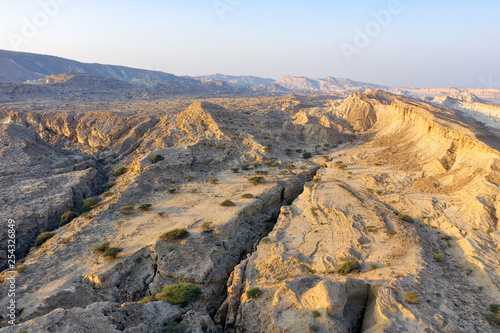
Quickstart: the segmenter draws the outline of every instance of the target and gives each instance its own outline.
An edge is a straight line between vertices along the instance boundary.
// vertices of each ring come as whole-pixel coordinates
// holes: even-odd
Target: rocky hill
[[[167,328],[200,332],[500,332],[495,304],[500,303],[500,233],[498,229],[498,197],[500,182],[500,131],[486,126],[456,107],[369,89],[340,99],[329,96],[305,96],[111,101],[62,103],[55,101],[36,104],[9,101],[0,114],[2,168],[0,214],[3,221],[11,218],[17,221],[19,263],[14,272],[1,272],[2,280],[16,274],[17,326],[7,326],[8,282],[0,284],[1,332],[160,332]],[[161,291],[167,286],[188,287],[176,283],[189,283],[204,293],[184,302],[166,301]],[[467,103],[480,103],[473,99],[457,96]],[[7,235],[6,224],[1,224],[1,235]],[[104,248],[116,249],[112,256]]]

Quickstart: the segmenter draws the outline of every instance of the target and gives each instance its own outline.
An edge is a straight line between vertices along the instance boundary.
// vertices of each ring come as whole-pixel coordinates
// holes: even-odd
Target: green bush
[[[104,192],[102,194],[103,197],[108,197],[112,196],[112,192],[108,191]]]
[[[168,301],[173,304],[183,304],[194,301],[198,300],[201,296],[203,294],[201,288],[194,284],[190,283],[178,283],[166,287],[158,294],[154,296],[158,299]]]
[[[98,252],[105,252],[109,247],[110,243],[109,241],[105,241],[101,243],[100,244],[93,247],[93,251]]]
[[[121,212],[124,214],[128,214],[134,209],[133,206],[129,205],[121,207]]]
[[[264,183],[265,182],[265,178],[264,177],[256,176],[257,177],[252,177],[248,179],[248,183],[249,182],[255,185]]]
[[[211,228],[211,226],[213,223],[212,221],[208,221],[201,224],[201,229],[203,230],[207,230]]]
[[[61,217],[60,221],[59,226],[62,226],[67,224],[73,220],[74,218],[78,217],[78,214],[76,212],[72,211],[67,211],[69,212],[64,213]]]
[[[246,199],[250,199],[254,197],[252,194],[248,193],[244,194],[241,196],[241,198]]]
[[[154,164],[161,161],[165,159],[164,158],[162,155],[156,154],[150,157],[151,164],[152,163]]]
[[[189,327],[187,324],[183,323],[178,323],[172,322],[163,328],[162,332],[165,333],[188,333],[189,331]]]
[[[216,178],[211,178],[207,181],[211,184],[216,184],[218,181],[218,179]]]
[[[370,266],[370,270],[376,270],[378,266],[375,264],[371,264]]]
[[[116,184],[116,181],[109,181],[105,183],[104,182],[103,187],[104,189],[108,190]]]
[[[260,295],[261,291],[259,287],[255,287],[250,289],[249,289],[246,293],[249,299],[254,298]]]
[[[82,205],[80,209],[80,214],[81,212],[83,214],[88,212],[93,209],[92,208],[90,205],[85,204],[83,205]]]
[[[152,208],[152,204],[146,203],[144,204],[140,204],[138,207],[139,210],[143,212],[147,211],[151,206]]]
[[[495,303],[493,303],[489,305],[489,308],[491,312],[495,313],[500,312],[500,305]]]
[[[266,175],[270,174],[266,171],[258,170],[260,171],[255,171],[255,174],[258,175]]]
[[[309,325],[309,331],[312,332],[317,332],[319,330],[319,326],[315,325]]]
[[[444,260],[444,255],[440,253],[436,253],[438,254],[434,254],[433,259],[439,262],[440,262]]]
[[[183,229],[174,229],[170,231],[165,233],[160,236],[160,239],[164,241],[173,241],[182,239],[188,237],[190,233],[187,230]]]
[[[496,327],[500,327],[500,313],[491,313],[487,315],[487,319],[490,324]]]
[[[302,155],[303,159],[308,159],[312,158],[313,154],[312,156],[312,153],[308,152],[304,152]]]
[[[352,260],[345,262],[337,269],[337,273],[340,274],[346,274],[351,273],[351,272],[360,268],[360,265],[358,261],[355,261]]]
[[[142,304],[144,304],[149,303],[157,300],[156,299],[154,296],[145,296],[142,300],[137,303]]]
[[[119,167],[112,172],[113,176],[118,177],[124,174],[125,172],[126,174],[127,168],[123,166],[122,166],[120,167]]]
[[[45,232],[41,234],[36,238],[35,245],[36,247],[40,247],[42,245],[47,241],[56,235],[56,233],[54,232]]]
[[[234,204],[233,202],[229,200],[226,200],[222,202],[221,201],[220,206],[226,207],[230,207],[235,205]]]
[[[239,167],[234,167],[236,168],[233,168],[230,170],[234,173],[238,173],[240,169]]]
[[[103,256],[106,257],[110,258],[115,259],[118,253],[122,252],[123,250],[122,248],[114,247],[109,247],[104,251]]]
[[[84,198],[84,203],[92,208],[93,208],[98,205],[101,200],[101,198],[97,197],[90,197],[85,199]]]
[[[403,297],[405,298],[407,302],[411,304],[418,303],[420,299],[420,295],[415,291],[407,291],[403,293]]]
[[[321,315],[319,311],[315,310],[313,311],[311,312],[313,313],[311,313],[314,318],[320,317]]]
[[[172,194],[176,192],[177,190],[177,188],[171,188],[167,189],[167,193],[168,192]]]

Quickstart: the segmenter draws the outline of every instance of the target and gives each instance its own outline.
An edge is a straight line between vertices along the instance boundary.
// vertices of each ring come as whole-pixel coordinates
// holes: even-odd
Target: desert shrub
[[[67,224],[73,220],[74,218],[78,217],[78,214],[76,212],[72,211],[67,211],[69,212],[64,213],[61,217],[60,221],[59,226],[62,226]]]
[[[214,223],[211,221],[205,221],[207,222],[203,222],[200,227],[201,227],[202,230],[207,230],[211,228],[211,225]]]
[[[312,158],[313,154],[312,156],[312,153],[308,152],[304,152],[302,155],[303,159],[308,159]]]
[[[264,177],[256,176],[257,177],[252,177],[248,179],[248,183],[249,182],[255,185],[264,183],[265,182],[265,178]]]
[[[398,234],[397,233],[397,232],[393,230],[391,230],[386,233],[391,236]]]
[[[129,205],[128,205],[121,207],[121,212],[124,214],[128,214],[134,209],[133,206]]]
[[[434,254],[433,258],[435,259],[433,260],[439,261],[443,261],[444,259],[444,255],[440,253],[436,253],[438,254]]]
[[[254,174],[259,175],[266,175],[270,174],[266,171],[258,170],[254,172],[256,173]]]
[[[345,262],[337,269],[337,273],[340,274],[346,274],[351,273],[351,272],[360,268],[360,265],[358,261],[355,261],[352,260]]]
[[[413,221],[411,217],[409,215],[400,213],[399,212],[398,217],[399,219],[407,222],[411,222]]]
[[[370,266],[370,270],[374,270],[377,269],[377,265],[375,264],[371,264]]]
[[[185,238],[189,236],[189,232],[187,230],[183,229],[174,229],[165,233],[160,236],[160,239],[164,241],[172,241],[179,240]]]
[[[347,167],[347,165],[343,164],[341,164],[336,167],[341,170],[345,170]]]
[[[250,165],[248,164],[243,164],[241,167],[241,169],[245,171],[248,170],[249,170]]]
[[[234,173],[238,173],[240,169],[239,167],[234,167],[236,168],[233,168],[230,170]]]
[[[100,244],[93,247],[93,251],[98,252],[105,252],[109,247],[110,243],[109,241],[105,241],[101,243]]]
[[[241,198],[246,199],[250,199],[254,197],[252,194],[248,193],[244,194],[241,196]]]
[[[309,331],[312,332],[317,332],[319,330],[319,326],[315,325],[309,325]]]
[[[365,229],[367,232],[376,232],[376,226],[366,226]]]
[[[254,298],[260,295],[261,291],[259,287],[255,287],[250,289],[246,292],[248,298]]]
[[[171,188],[167,189],[167,193],[168,192],[172,194],[176,192],[177,190],[177,188]]]
[[[156,214],[156,215],[161,218],[165,218],[167,215],[165,211],[161,211]]]
[[[491,312],[495,313],[500,312],[500,305],[495,303],[493,303],[489,305],[489,308]]]
[[[127,171],[126,167],[122,166],[114,170],[112,174],[114,175],[112,176],[118,177],[122,175]]]
[[[377,191],[376,192],[377,195],[382,195],[383,193],[383,191],[379,190]]]
[[[56,233],[54,232],[45,232],[41,234],[36,238],[35,245],[36,247],[40,247],[42,245],[47,241],[56,235]]]
[[[80,209],[80,214],[81,212],[83,214],[88,212],[93,209],[92,208],[90,205],[85,204],[83,205],[82,205]]]
[[[152,205],[153,204],[145,203],[144,204],[140,204],[138,207],[139,210],[143,212],[147,211]]]
[[[268,238],[264,238],[260,241],[264,244],[267,244],[271,242],[272,241]]]
[[[313,312],[311,313],[314,318],[317,318],[321,316],[320,312],[316,310],[313,310],[315,311],[311,311]]]
[[[193,188],[189,191],[192,193],[196,193],[198,190],[195,188]]]
[[[159,154],[154,154],[156,155],[152,155],[150,158],[151,163],[155,164],[156,163],[161,161],[165,159],[164,158],[163,156]]]
[[[490,324],[496,327],[500,327],[500,313],[491,313],[487,315],[487,319]]]
[[[85,199],[84,198],[84,203],[89,206],[93,208],[98,205],[101,200],[101,198],[97,197],[90,197]]]
[[[415,291],[407,291],[403,293],[403,297],[405,298],[407,302],[411,304],[418,303],[420,299],[420,295]]]
[[[321,178],[317,177],[314,177],[313,180],[313,182],[318,183],[321,181]]]
[[[142,300],[137,303],[142,304],[146,304],[157,300],[156,299],[154,296],[145,296]]]
[[[22,266],[15,266],[17,267],[13,268],[13,272],[14,271],[21,273],[26,271],[26,267],[21,265]]]
[[[194,284],[190,283],[180,283],[167,286],[158,294],[155,297],[160,300],[168,301],[173,304],[183,304],[194,301],[198,300],[201,296],[203,294],[201,288]]]
[[[106,257],[113,259],[115,259],[118,253],[122,252],[123,250],[122,248],[116,247],[109,247],[104,251],[103,256]]]
[[[103,188],[107,190],[114,186],[116,183],[116,181],[109,181],[103,184]]]
[[[108,197],[112,196],[112,192],[108,191],[104,192],[102,194],[103,197]]]
[[[221,201],[220,206],[226,207],[230,207],[235,205],[234,204],[233,202],[229,200],[226,200],[222,202]]]
[[[292,163],[290,163],[286,165],[285,168],[285,169],[290,171],[295,169],[295,165]]]
[[[162,332],[165,333],[185,333],[189,332],[189,327],[188,325],[184,323],[180,323],[172,322],[163,328]]]
[[[218,179],[216,178],[211,178],[207,181],[211,184],[216,184],[218,181]]]
[[[186,175],[185,178],[186,181],[190,182],[193,178],[194,177],[190,175]]]

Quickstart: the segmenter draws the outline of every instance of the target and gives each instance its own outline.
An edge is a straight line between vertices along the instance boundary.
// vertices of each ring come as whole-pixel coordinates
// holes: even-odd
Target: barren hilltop
[[[220,75],[197,82],[196,86],[168,85],[142,87],[107,76],[72,72],[39,78],[37,83],[4,83],[0,115],[1,221],[16,220],[17,262],[15,270],[5,269],[0,275],[0,333],[35,332],[450,332],[500,332],[500,233],[498,226],[500,174],[500,130],[498,123],[500,107],[486,98],[498,92],[461,90],[418,92],[412,97],[377,89],[340,90],[335,93],[271,95],[250,86],[272,84],[252,77],[241,79]],[[9,325],[8,306],[11,273],[16,276],[16,325]],[[0,225],[1,260],[6,264],[7,222]],[[328,78],[329,84],[344,84],[359,89],[358,83]],[[223,77],[234,82],[217,84]],[[290,76],[284,88],[292,89]],[[302,80],[304,90],[312,81]]]

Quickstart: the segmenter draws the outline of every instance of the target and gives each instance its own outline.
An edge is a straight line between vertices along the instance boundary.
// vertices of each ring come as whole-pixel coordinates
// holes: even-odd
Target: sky
[[[127,66],[193,76],[220,73],[231,75],[251,75],[277,79],[285,75],[319,78],[330,76],[397,87],[437,87],[500,88],[500,1],[496,0],[383,0],[352,0],[348,1],[328,0],[148,0],[144,1],[120,0],[93,1],[87,0],[0,0],[0,49],[54,55],[79,61]]]

